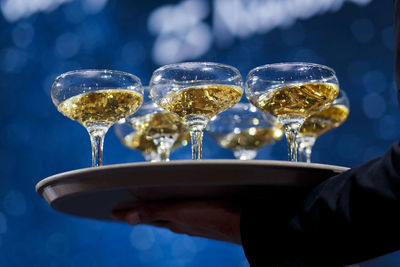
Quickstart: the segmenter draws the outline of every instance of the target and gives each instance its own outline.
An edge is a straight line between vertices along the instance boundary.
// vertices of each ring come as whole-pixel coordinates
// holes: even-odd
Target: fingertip
[[[111,218],[115,220],[125,220],[126,214],[126,212],[120,211],[112,211]]]
[[[136,212],[132,212],[128,213],[125,217],[125,220],[128,224],[133,225],[135,225],[141,223],[140,217],[138,212],[134,211]]]

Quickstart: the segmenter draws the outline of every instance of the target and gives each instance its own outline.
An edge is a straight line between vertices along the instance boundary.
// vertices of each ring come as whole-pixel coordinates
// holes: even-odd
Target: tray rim
[[[140,168],[163,167],[167,167],[172,168],[181,166],[185,167],[194,166],[208,166],[212,165],[217,166],[229,165],[234,166],[240,165],[247,166],[267,166],[281,168],[297,168],[308,169],[329,170],[339,174],[349,169],[348,167],[316,163],[292,162],[280,160],[247,160],[245,161],[233,159],[207,159],[203,160],[175,160],[167,162],[142,162],[126,163],[105,165],[98,167],[90,167],[72,170],[52,175],[39,181],[35,187],[37,193],[43,198],[43,192],[45,188],[59,182],[59,178],[67,179],[73,179],[75,174],[79,173],[81,175],[90,174],[94,174],[97,172],[110,171],[119,169]]]

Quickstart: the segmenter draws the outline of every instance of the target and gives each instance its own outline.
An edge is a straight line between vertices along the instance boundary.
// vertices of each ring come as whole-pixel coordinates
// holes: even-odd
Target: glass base
[[[311,163],[311,157],[312,149],[316,140],[316,137],[312,136],[299,136],[296,141],[298,145],[298,148],[300,157],[300,161],[304,162]]]
[[[249,150],[244,149],[240,150],[234,151],[234,155],[236,159],[243,160],[250,160],[254,159],[257,155],[257,151],[253,150]]]

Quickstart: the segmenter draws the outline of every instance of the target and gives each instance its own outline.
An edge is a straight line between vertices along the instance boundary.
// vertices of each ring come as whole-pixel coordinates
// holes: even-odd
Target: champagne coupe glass
[[[131,149],[140,151],[144,157],[146,161],[155,162],[160,162],[161,158],[157,152],[157,148],[153,141],[147,137],[146,133],[139,132],[132,127],[132,123],[128,122],[129,121],[125,118],[118,121],[114,126],[114,130],[116,135],[123,145]]]
[[[297,142],[300,156],[300,160],[311,164],[311,154],[313,146],[317,138],[321,135],[328,131],[341,125],[347,118],[349,113],[350,107],[349,101],[344,91],[340,90],[339,94],[330,107],[319,112],[307,118],[303,124],[298,134]]]
[[[88,70],[78,70],[65,73],[57,77],[51,88],[51,96],[54,104],[61,113],[67,117],[80,123],[86,128],[90,136],[92,148],[92,166],[102,166],[102,154],[104,137],[110,127],[119,120],[131,114],[135,113],[142,103],[142,98],[143,90],[141,84],[140,79],[133,75],[119,71],[90,69]]]
[[[223,147],[228,148],[232,150],[236,159],[245,160],[250,160],[255,158],[259,149],[268,145],[272,144],[276,141],[281,139],[283,135],[283,126],[278,122],[274,116],[260,111],[254,106],[249,103],[238,103],[238,104],[212,118],[207,127],[207,133]]]
[[[239,101],[243,93],[241,76],[239,72],[236,68],[222,64],[207,62],[187,62],[177,64],[167,65],[158,69],[154,72],[150,82],[151,91],[151,95],[153,99],[159,106],[165,110],[176,114],[184,120],[190,131],[192,147],[192,159],[201,159],[203,131],[211,118],[217,114],[231,107]]]
[[[162,161],[169,161],[169,156],[171,151],[178,148],[183,145],[186,145],[189,138],[189,132],[183,120],[175,114],[164,111],[155,104],[150,101],[142,106],[135,114],[123,119],[116,123],[115,128],[115,133],[124,145],[132,149],[136,149],[141,151],[147,161],[155,162]]]
[[[321,65],[310,63],[279,63],[260,66],[250,71],[246,81],[246,94],[251,103],[262,111],[275,115],[284,128],[286,137],[289,144],[288,149],[288,153],[289,161],[297,161],[297,149],[296,136],[306,118],[328,107],[335,99],[339,91],[338,80],[334,72],[331,68]]]

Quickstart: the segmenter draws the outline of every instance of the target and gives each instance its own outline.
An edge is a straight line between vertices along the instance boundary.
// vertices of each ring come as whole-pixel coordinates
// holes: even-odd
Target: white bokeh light
[[[157,35],[153,48],[152,53],[153,60],[160,65],[172,63],[196,58],[201,56],[207,52],[211,46],[212,42],[212,34],[209,25],[202,21],[209,15],[209,7],[207,1],[203,0],[187,0],[175,5],[166,5],[156,8],[150,15],[148,21],[148,28],[151,34]]]
[[[154,245],[155,241],[153,230],[151,227],[145,226],[135,226],[131,232],[130,236],[130,240],[133,247],[137,249],[137,250],[144,251],[148,250]]]
[[[38,12],[50,12],[54,10],[62,4],[67,2],[71,2],[73,0],[0,0],[0,7],[2,12],[5,19],[10,22],[14,22],[19,20],[30,16]],[[81,0],[83,8],[87,14],[94,14],[100,12],[105,6],[108,0]]]
[[[4,16],[7,21],[12,22],[19,20],[19,19],[27,17],[37,12],[44,11],[48,12],[53,10],[63,3],[71,1],[72,0],[37,0],[33,1],[19,0],[3,0],[0,4],[1,9]]]
[[[265,33],[277,27],[286,27],[291,25],[299,19],[307,19],[313,16],[338,11],[345,2],[352,2],[359,5],[369,4],[373,0],[248,0],[212,0],[212,23],[211,27],[204,22],[210,13],[208,2],[204,0],[185,0],[175,5],[167,4],[156,8],[150,15],[148,21],[148,29],[156,38],[152,53],[154,62],[160,65],[194,59],[204,55],[211,47],[213,43],[223,46],[229,46],[236,37],[241,38],[247,38],[255,34]]]
[[[339,10],[342,6],[344,2],[352,2],[362,6],[369,3],[373,0],[283,0],[279,1],[273,0],[214,0],[214,15],[213,19],[214,23],[213,28],[214,32],[214,36],[217,42],[222,45],[230,43],[232,38],[237,37],[243,38],[258,33],[265,33],[277,27],[284,27],[290,25],[299,19],[307,19],[315,15],[320,15],[327,12],[333,12]]]
[[[384,98],[380,95],[375,93],[370,93],[365,96],[362,100],[362,107],[365,115],[369,118],[373,119],[377,119],[379,118],[385,113],[386,109],[386,102]]]

